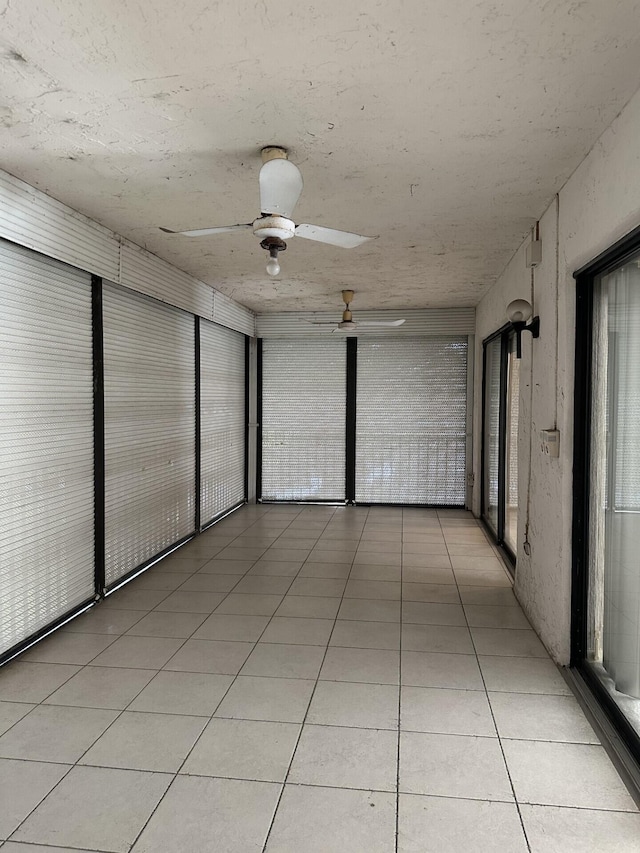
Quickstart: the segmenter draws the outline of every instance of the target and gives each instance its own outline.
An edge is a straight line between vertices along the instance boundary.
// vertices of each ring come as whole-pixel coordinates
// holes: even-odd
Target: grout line
[[[326,645],[323,657],[313,689],[310,696],[300,728],[299,734],[291,756],[282,786],[264,842],[262,853],[265,853],[278,811],[287,783],[291,769],[308,715],[311,706],[320,680],[320,675],[322,671],[336,624],[338,620],[338,616],[344,600],[344,591],[348,582],[348,576],[347,578],[340,603],[337,608],[333,626]]]
[[[494,713],[489,696],[483,671],[480,665],[477,649],[471,628],[468,621],[466,611],[463,606],[463,611],[469,634],[475,655],[478,668],[484,688],[484,694],[486,698],[496,735],[505,769],[513,796],[513,801],[516,807],[521,828],[527,849],[531,853],[531,846],[526,831],[522,814],[516,793],[515,788],[506,757]],[[460,591],[458,586],[458,593],[460,596]]]

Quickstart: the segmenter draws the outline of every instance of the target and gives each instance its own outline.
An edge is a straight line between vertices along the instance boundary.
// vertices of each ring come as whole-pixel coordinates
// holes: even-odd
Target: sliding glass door
[[[589,328],[589,363],[582,375],[577,371],[576,493],[577,519],[583,533],[583,546],[576,544],[574,604],[578,607],[582,598],[581,616],[575,615],[574,634],[574,659],[596,681],[609,706],[613,707],[640,754],[640,531],[640,252],[590,280],[579,290],[579,309],[586,317]],[[581,406],[586,413],[584,430],[578,421]]]
[[[503,545],[509,556],[514,562],[517,549],[518,506],[518,436],[519,414],[519,381],[520,361],[516,356],[516,338],[511,328],[504,328],[484,342],[483,452],[482,457],[482,515],[498,544]]]

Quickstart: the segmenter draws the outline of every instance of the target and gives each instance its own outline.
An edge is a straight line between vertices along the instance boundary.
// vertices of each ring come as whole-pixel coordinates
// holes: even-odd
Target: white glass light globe
[[[528,301],[523,299],[516,299],[509,303],[506,310],[507,317],[511,323],[522,322],[526,323],[532,315],[532,308]]]
[[[280,266],[277,258],[273,257],[270,257],[266,265],[266,269],[267,273],[271,276],[276,276],[280,271]]]

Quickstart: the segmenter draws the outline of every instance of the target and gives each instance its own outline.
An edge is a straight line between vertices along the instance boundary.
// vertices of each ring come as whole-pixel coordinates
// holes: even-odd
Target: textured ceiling
[[[385,0],[360,4],[331,0],[316,3],[179,0],[14,0],[0,0],[0,152],[0,166],[258,311],[341,309],[340,289],[356,289],[355,308],[474,306],[505,265],[524,235],[599,136],[640,85],[638,18],[640,3],[635,0],[475,0]],[[291,240],[276,281],[265,275],[266,255],[251,232],[196,239],[162,234],[157,226],[182,229],[249,222],[259,214],[258,179],[261,146],[284,145],[304,175],[305,185],[294,219],[380,237],[352,251],[297,240]]]

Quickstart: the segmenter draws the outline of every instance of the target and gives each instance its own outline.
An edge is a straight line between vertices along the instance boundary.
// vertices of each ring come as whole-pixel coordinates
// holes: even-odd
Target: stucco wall
[[[544,260],[532,273],[525,263],[526,239],[493,287],[478,305],[476,319],[476,354],[474,424],[474,480],[473,511],[480,512],[482,340],[506,322],[505,307],[512,299],[523,297],[532,302],[542,324],[539,340],[524,334],[520,394],[519,471],[519,509],[517,567],[515,591],[533,625],[555,660],[566,665],[570,652],[570,630],[574,343],[575,321],[575,271],[640,224],[640,92],[636,95],[603,135],[542,216],[539,225]],[[550,459],[540,451],[539,431],[556,427],[560,430],[560,459]],[[530,543],[530,555],[524,552],[525,539]]]

